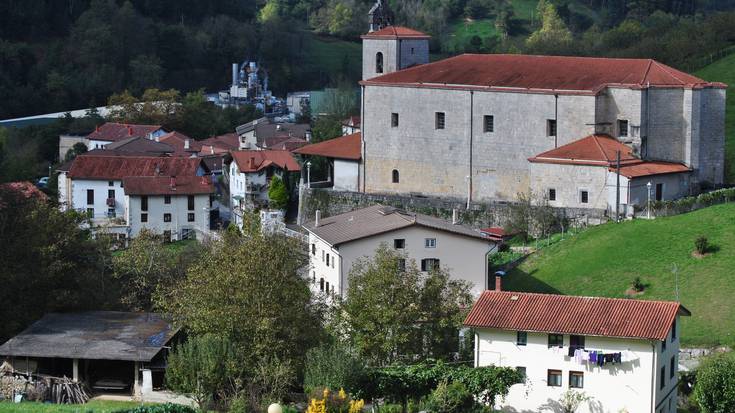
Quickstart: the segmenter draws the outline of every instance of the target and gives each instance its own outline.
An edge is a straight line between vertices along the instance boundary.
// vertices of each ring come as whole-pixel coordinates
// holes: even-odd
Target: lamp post
[[[307,188],[310,188],[310,174],[311,162],[309,161],[308,160],[306,164],[307,170]]]
[[[651,205],[651,190],[652,184],[649,180],[646,185],[647,189],[647,219],[651,220],[651,209],[650,211]]]

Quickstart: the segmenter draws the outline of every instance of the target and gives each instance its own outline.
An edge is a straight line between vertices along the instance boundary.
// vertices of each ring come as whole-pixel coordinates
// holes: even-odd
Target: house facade
[[[475,366],[498,366],[516,368],[525,376],[525,381],[511,387],[508,396],[497,402],[496,409],[505,412],[557,412],[563,392],[570,391],[584,394],[588,399],[577,411],[581,413],[607,413],[630,412],[676,413],[678,377],[679,317],[691,314],[677,302],[670,302],[567,296],[503,291],[485,291],[472,308],[464,325],[475,329]]]
[[[317,211],[316,220],[308,222],[303,226],[308,232],[310,266],[309,275],[312,291],[317,294],[346,296],[348,289],[348,277],[353,265],[358,259],[371,257],[382,243],[406,255],[406,259],[413,260],[422,271],[427,272],[438,267],[448,270],[451,278],[468,281],[471,285],[473,294],[477,296],[487,288],[487,256],[495,251],[496,244],[477,231],[460,224],[419,214],[409,214],[391,207],[377,205],[322,219]]]
[[[327,158],[328,162],[328,183],[331,188],[335,190],[346,191],[360,191],[360,184],[361,134],[358,132],[356,133],[304,146],[293,151],[294,153],[299,154],[307,158],[313,156],[321,156]]]
[[[430,63],[425,59],[398,64],[406,59],[406,49],[417,42],[428,46],[428,40],[405,28],[389,27],[363,36],[363,71],[361,120],[362,144],[361,178],[363,191],[371,193],[410,193],[475,200],[514,200],[517,193],[530,191],[532,176],[529,158],[595,134],[610,136],[627,146],[639,161],[681,163],[692,171],[686,186],[676,193],[688,193],[704,188],[722,185],[724,173],[724,141],[725,85],[705,81],[652,60],[490,54],[486,55],[466,54]],[[575,181],[587,171],[568,168],[560,172]]]
[[[309,123],[303,124],[287,122],[277,122],[267,117],[263,117],[237,127],[236,132],[239,137],[239,149],[246,150],[271,149],[276,150],[291,150],[306,144],[311,140],[311,131]]]

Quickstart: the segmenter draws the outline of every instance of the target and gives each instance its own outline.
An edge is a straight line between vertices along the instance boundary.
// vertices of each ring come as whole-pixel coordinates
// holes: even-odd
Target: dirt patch
[[[625,292],[625,296],[628,297],[636,297],[640,296],[644,294],[645,290],[641,291],[637,291],[637,290],[631,287],[632,288],[628,288]]]
[[[703,254],[702,254],[695,250],[691,253],[692,257],[698,259],[702,259],[708,256],[712,254],[710,252],[706,252]]]

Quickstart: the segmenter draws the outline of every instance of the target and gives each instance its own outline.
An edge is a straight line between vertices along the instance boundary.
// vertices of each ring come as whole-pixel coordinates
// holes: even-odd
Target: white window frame
[[[436,244],[437,244],[436,238],[425,238],[425,248],[436,248]]]

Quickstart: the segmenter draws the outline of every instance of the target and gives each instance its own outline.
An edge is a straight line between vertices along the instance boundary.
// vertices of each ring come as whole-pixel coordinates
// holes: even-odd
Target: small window
[[[329,282],[325,282],[325,291],[328,292],[330,291],[330,287]]]
[[[312,255],[316,255],[316,247],[315,243],[312,243],[311,245],[311,249]]]
[[[519,346],[526,346],[527,344],[527,332],[523,331],[518,331],[517,334],[516,345]]]
[[[376,52],[375,67],[375,72],[378,73],[383,73],[383,56],[382,52],[378,52],[377,54]]]
[[[674,319],[673,323],[672,321],[671,334],[671,339],[672,343],[673,343],[677,336],[677,328],[676,319]]]
[[[335,268],[336,257],[333,256],[332,259],[332,268]]]
[[[548,370],[547,373],[547,386],[554,387],[561,387],[562,385],[562,372],[559,370]]]
[[[436,112],[435,115],[435,129],[445,129],[445,113],[443,112]]]
[[[397,113],[391,113],[391,127],[398,127],[399,125],[399,114]]]
[[[547,136],[556,136],[557,134],[557,121],[553,119],[548,119],[547,122]]]
[[[314,270],[312,273],[312,284],[315,284],[316,282],[316,275]]]
[[[548,200],[551,201],[556,201],[556,189],[552,188],[551,187],[548,191]]]
[[[399,171],[395,169],[392,172],[392,183],[399,183],[400,180]]]
[[[426,238],[425,241],[425,248],[436,248],[436,239],[434,238]]]
[[[580,191],[580,202],[585,204],[589,202],[589,196],[588,191],[584,190]]]
[[[421,271],[426,272],[428,272],[434,270],[438,270],[440,267],[440,260],[435,258],[428,258],[426,259],[422,259],[421,264]]]
[[[574,371],[570,371],[569,374],[569,387],[572,388],[577,388],[579,389],[584,388],[584,373],[582,372]]]
[[[169,195],[164,195],[164,203],[167,204],[171,204],[171,196]]]
[[[399,258],[397,261],[398,270],[401,272],[405,272],[406,268],[406,260],[402,258]]]
[[[94,203],[94,190],[92,189],[88,189],[87,192],[87,205],[93,205]]]
[[[494,131],[494,116],[492,115],[485,115],[484,117],[483,128],[484,132],[489,133],[495,132]]]
[[[146,213],[141,213],[141,217],[140,218],[141,222],[148,222],[148,214]]]
[[[189,213],[188,212],[187,217],[188,222],[194,222],[195,220],[195,213]]]
[[[323,263],[325,260],[325,252],[324,250],[320,251],[322,252],[322,258],[321,256]]]
[[[664,339],[661,343],[661,352],[665,352],[667,348],[667,341],[665,340]]]
[[[564,343],[564,336],[560,334],[549,334],[548,337],[548,348],[557,347],[563,347]]]
[[[394,239],[394,248],[397,249],[404,249],[405,247],[405,239]]]
[[[655,187],[655,200],[658,201],[662,201],[663,199],[663,183],[657,183]]]
[[[328,268],[330,265],[330,255],[328,252],[326,255],[326,264]]]
[[[144,195],[142,196],[141,197],[141,210],[144,211],[148,211],[148,196]]]
[[[665,365],[661,367],[660,378],[660,389],[662,389],[665,387],[666,383],[666,367]]]
[[[86,211],[88,217],[90,218],[94,217],[94,208],[87,208]]]
[[[622,137],[627,137],[628,135],[628,120],[618,120],[618,126],[619,136]]]
[[[107,215],[108,218],[112,218],[116,217],[116,212],[115,208],[108,208]]]
[[[171,242],[172,240],[172,232],[169,230],[165,230],[163,233],[164,242]]]
[[[169,213],[164,213],[164,222],[171,222],[171,214]]]
[[[114,186],[114,182],[112,181],[108,181],[108,186]]]
[[[109,191],[108,189],[108,198],[113,199],[115,198],[115,191],[114,189],[110,189]]]
[[[570,347],[575,350],[578,349],[584,349],[585,347],[585,338],[584,336],[574,335],[570,335]]]
[[[411,47],[410,49],[410,53],[413,55],[415,52],[415,48]]]
[[[521,366],[517,366],[516,369],[517,372],[521,374],[523,382],[524,381],[526,380],[526,367]]]
[[[187,198],[187,206],[189,211],[191,211],[195,209],[195,198],[193,195],[189,195]]]
[[[325,282],[324,278],[320,278],[320,291],[323,292],[324,292]]]
[[[669,365],[670,371],[670,379],[672,379],[674,378],[676,369],[675,356],[671,356],[670,361],[670,367]]]

